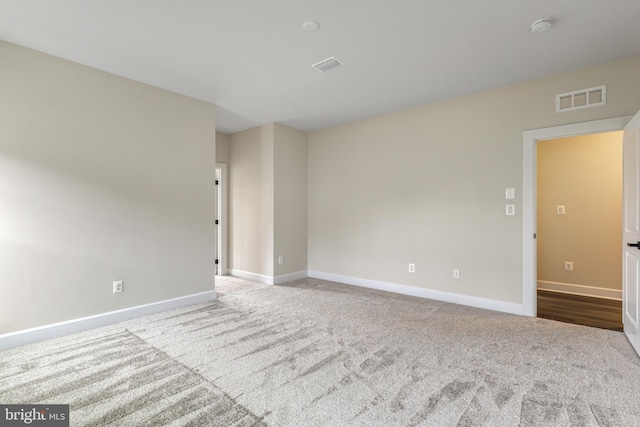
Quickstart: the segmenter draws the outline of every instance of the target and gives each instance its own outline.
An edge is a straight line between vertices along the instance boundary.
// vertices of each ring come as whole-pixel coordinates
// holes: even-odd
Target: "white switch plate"
[[[507,216],[514,216],[515,214],[515,205],[513,204],[507,204],[506,207],[506,212],[505,212]]]
[[[408,271],[411,273],[415,273],[415,264],[411,263],[409,263],[408,267]]]
[[[284,258],[283,256],[279,256],[278,259],[278,264],[282,265],[284,262]]]
[[[453,269],[453,278],[458,279],[460,278],[460,269]]]
[[[564,215],[566,211],[565,210],[565,206],[563,205],[558,205],[557,208],[557,214],[560,215]]]
[[[506,188],[505,193],[505,198],[509,200],[511,199],[515,199],[515,188]]]

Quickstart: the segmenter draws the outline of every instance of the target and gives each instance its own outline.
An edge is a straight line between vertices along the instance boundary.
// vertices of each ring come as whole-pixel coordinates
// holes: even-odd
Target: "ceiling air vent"
[[[606,104],[606,85],[601,85],[603,86],[594,87],[556,95],[556,112],[561,112],[597,106]]]
[[[326,72],[335,69],[344,65],[341,61],[334,57],[331,57],[326,59],[312,65],[312,67],[322,72]]]

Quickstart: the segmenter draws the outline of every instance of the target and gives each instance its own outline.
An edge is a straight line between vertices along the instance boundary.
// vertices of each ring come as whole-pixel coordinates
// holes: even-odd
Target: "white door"
[[[228,201],[227,188],[227,164],[216,163],[216,183],[215,187],[216,209],[215,229],[216,231],[216,262],[215,275],[227,275],[227,235],[228,231],[227,222],[227,205]]]
[[[217,168],[215,170],[215,193],[214,191],[216,207],[215,212],[215,233],[216,237],[215,252],[215,275],[221,275],[221,267],[220,263],[221,253],[221,199],[220,183],[221,175],[221,170]]]
[[[624,199],[623,232],[623,314],[624,332],[635,349],[640,355],[640,337],[639,333],[640,319],[640,187],[639,183],[640,173],[640,112],[637,113],[627,125],[624,130]]]

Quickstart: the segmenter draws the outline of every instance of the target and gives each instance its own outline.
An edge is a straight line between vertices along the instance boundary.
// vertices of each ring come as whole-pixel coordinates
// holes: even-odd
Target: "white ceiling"
[[[51,54],[218,105],[217,130],[229,133],[276,121],[305,131],[316,129],[600,63],[640,53],[640,0],[220,0],[0,0],[0,39]],[[323,74],[309,65],[334,55],[347,65]],[[535,20],[547,16],[556,21],[550,31],[533,35],[528,26]],[[305,20],[316,20],[322,27],[313,34],[301,29]]]

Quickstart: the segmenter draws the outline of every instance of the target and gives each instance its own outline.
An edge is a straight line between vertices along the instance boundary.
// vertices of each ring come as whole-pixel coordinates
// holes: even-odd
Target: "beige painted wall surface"
[[[307,164],[307,133],[288,127],[276,124],[274,130],[274,178],[275,182],[274,191],[274,266],[275,276],[283,275],[307,270],[307,177],[308,173]],[[284,256],[284,261],[283,265],[278,264],[278,256]]]
[[[274,272],[273,260],[274,240],[274,208],[273,204],[274,192],[274,125],[270,124],[234,134],[230,136],[230,223],[231,230],[229,238],[231,251],[230,268],[261,275],[272,277]]]
[[[230,135],[220,132],[216,132],[216,162],[218,163],[229,164],[230,156]]]
[[[640,107],[640,56],[599,66],[536,80],[313,132],[309,136],[309,270],[389,282],[515,303],[522,303],[522,215],[523,131],[552,126],[634,114]],[[604,106],[555,114],[555,94],[607,83],[608,104]],[[516,188],[516,216],[505,216],[505,190],[508,186]],[[452,268],[461,268],[461,279],[452,279]],[[416,273],[407,273],[407,263],[416,263]]]
[[[622,290],[622,131],[601,134],[559,139],[539,142],[537,146],[537,228],[538,237],[537,274],[538,280]],[[564,269],[564,261],[574,262],[574,271],[568,271]],[[565,215],[557,215],[557,205],[565,206]]]
[[[0,334],[214,289],[214,229],[212,225],[214,202],[210,184],[214,178],[215,148],[215,106],[0,41],[0,235]],[[124,280],[124,293],[112,294],[113,280]]]

